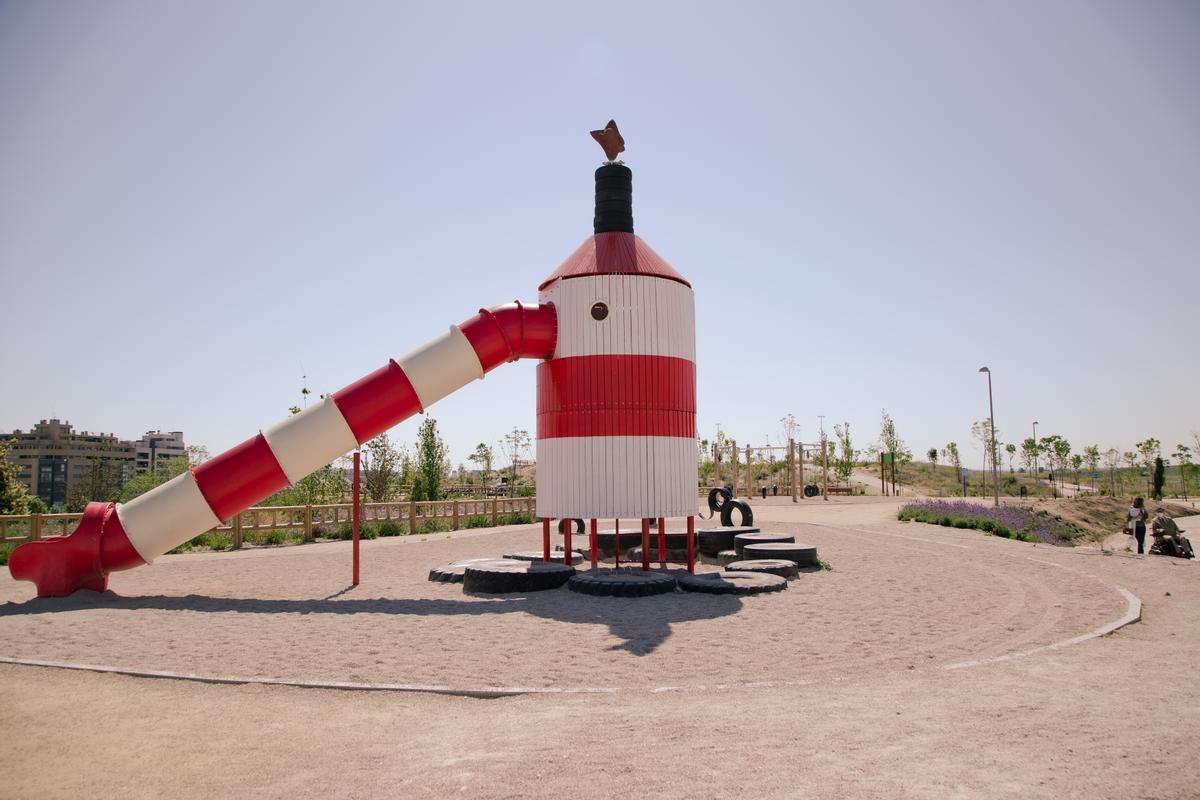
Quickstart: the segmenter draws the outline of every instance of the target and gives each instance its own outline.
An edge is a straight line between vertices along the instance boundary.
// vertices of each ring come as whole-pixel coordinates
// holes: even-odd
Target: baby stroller
[[[1153,519],[1152,530],[1154,541],[1150,549],[1150,553],[1188,559],[1194,558],[1194,551],[1190,542],[1173,520],[1162,513],[1160,508],[1160,513]]]

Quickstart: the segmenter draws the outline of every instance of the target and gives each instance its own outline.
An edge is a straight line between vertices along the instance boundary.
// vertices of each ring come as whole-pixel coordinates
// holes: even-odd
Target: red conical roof
[[[566,261],[538,287],[540,291],[559,279],[605,274],[631,274],[651,276],[677,281],[691,288],[690,284],[647,244],[633,233],[621,232],[607,232],[590,235]]]

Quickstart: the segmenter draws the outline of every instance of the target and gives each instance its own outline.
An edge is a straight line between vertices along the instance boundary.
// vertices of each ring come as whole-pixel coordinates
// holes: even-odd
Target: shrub
[[[402,532],[398,524],[395,521],[387,520],[379,524],[378,529],[378,535],[382,537],[391,537],[400,536]]]
[[[512,513],[499,516],[499,525],[509,525],[528,524],[534,522],[534,518],[532,514],[524,513]]]
[[[484,515],[473,515],[465,518],[463,522],[463,528],[485,528],[491,526],[491,517]]]
[[[378,535],[378,531],[375,527],[367,525],[360,524],[360,540],[376,539]]]
[[[450,530],[451,525],[450,521],[442,519],[429,518],[421,521],[418,525],[417,529],[419,533],[432,533]]]
[[[16,545],[9,544],[0,545],[0,565],[7,565],[10,554],[16,547]]]
[[[1068,545],[1084,534],[1081,530],[1064,521],[1060,517],[1018,506],[1007,506],[996,508],[960,501],[939,501],[929,500],[910,503],[901,509],[898,515],[900,519],[925,522],[963,529],[977,529],[1005,538],[1059,545]]]

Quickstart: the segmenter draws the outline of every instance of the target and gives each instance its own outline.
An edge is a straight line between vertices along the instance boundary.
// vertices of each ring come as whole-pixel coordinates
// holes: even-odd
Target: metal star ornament
[[[602,147],[608,160],[613,162],[619,154],[625,150],[624,141],[614,120],[610,120],[603,130],[592,130],[591,135]]]

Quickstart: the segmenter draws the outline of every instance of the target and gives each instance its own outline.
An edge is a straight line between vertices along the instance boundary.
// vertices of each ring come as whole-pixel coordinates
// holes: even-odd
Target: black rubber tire
[[[740,557],[743,553],[746,545],[751,544],[774,543],[795,543],[795,538],[791,534],[759,533],[738,534],[734,539],[734,549]]]
[[[686,564],[687,560],[687,553],[686,549],[677,549],[667,548],[665,562]],[[627,555],[631,563],[640,563],[642,559],[642,548],[639,546],[628,551]],[[652,542],[649,550],[651,563],[656,563],[664,561],[659,555],[658,547],[656,542]]]
[[[568,589],[583,594],[595,596],[624,597],[643,597],[670,593],[676,590],[676,579],[671,575],[661,572],[649,572],[631,569],[601,570],[581,572],[570,578],[567,584]]]
[[[585,532],[585,527],[584,520],[580,518],[573,518],[571,519],[562,519],[559,521],[558,530],[560,534],[565,534],[567,526],[571,523],[575,523],[575,533],[582,534]]]
[[[808,484],[804,486],[803,492],[804,496],[809,498],[817,496],[821,493],[819,487],[814,484]]]
[[[618,537],[612,532],[597,532],[597,548],[600,554],[610,558],[615,553]],[[640,545],[642,541],[640,528],[636,531],[622,529],[619,535],[619,543],[623,554],[632,548]]]
[[[431,582],[452,583],[462,583],[466,567],[475,564],[495,561],[498,559],[480,558],[456,561],[449,564],[431,569],[428,578]]]
[[[814,567],[819,566],[816,546],[800,544],[775,542],[773,543],[752,543],[743,545],[742,554],[747,559],[782,559],[794,562],[799,567]]]
[[[725,504],[732,500],[732,495],[731,491],[723,487],[716,487],[710,490],[707,503],[710,511],[715,514],[721,511]],[[721,498],[719,503],[717,497]]]
[[[544,554],[540,551],[523,551],[507,553],[503,554],[503,559],[530,562],[542,562]],[[565,551],[559,550],[555,550],[550,553],[550,563],[568,563]],[[588,560],[585,556],[575,550],[569,564],[579,564]]]
[[[753,513],[751,508],[748,503],[738,500],[730,500],[721,508],[721,521],[723,526],[729,527],[733,527],[732,512],[736,510],[740,512],[741,518],[739,526],[753,526]]]
[[[702,529],[697,531],[697,548],[703,554],[713,556],[721,551],[734,548],[734,538],[737,534],[746,533],[756,533],[761,531],[756,527],[738,526],[740,527],[719,527]]]
[[[501,560],[467,566],[464,574],[463,585],[464,592],[494,594],[542,591],[561,587],[576,573],[574,568],[565,564]]]
[[[799,577],[799,570],[796,564],[788,559],[756,559],[735,561],[725,565],[723,570],[730,571],[753,572],[761,572],[780,576],[786,579],[794,579]]]
[[[741,596],[786,590],[789,582],[781,576],[760,572],[714,572],[694,575],[684,573],[677,576],[676,581],[682,591],[718,594],[737,595]]]

